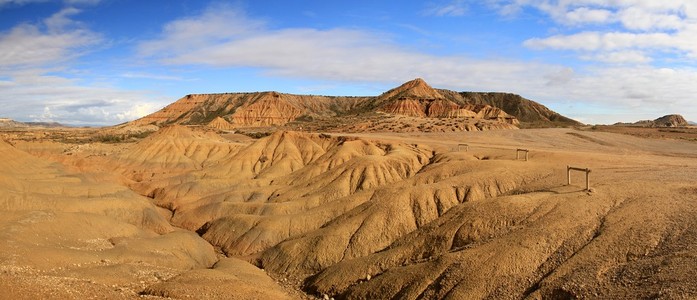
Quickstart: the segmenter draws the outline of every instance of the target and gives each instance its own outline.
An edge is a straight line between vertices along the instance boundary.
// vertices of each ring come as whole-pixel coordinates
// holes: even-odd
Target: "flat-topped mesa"
[[[516,126],[522,121],[535,124],[540,127],[551,126],[578,125],[579,123],[558,114],[540,104],[513,94],[493,93],[460,93],[443,89],[434,89],[422,79],[418,78],[407,82],[378,96],[355,97],[299,95],[270,92],[203,94],[188,95],[154,113],[129,123],[123,126],[164,125],[174,124],[189,125],[202,125],[223,130],[244,127],[284,126],[290,122],[309,122],[307,128],[341,126],[346,122],[340,118],[348,116],[356,117],[360,121],[376,112],[419,118],[426,123],[428,118],[448,118],[469,119],[469,121],[484,120]],[[354,128],[361,130],[374,125],[366,124]],[[399,127],[391,126],[386,130],[395,130],[408,127]]]
[[[176,120],[183,120],[187,117],[204,108],[209,109],[212,98],[221,98],[224,94],[190,94],[170,104],[158,111],[146,116],[131,122],[132,125],[150,125],[148,124],[160,125],[172,123],[182,123]]]
[[[282,125],[300,116],[305,110],[302,106],[290,101],[300,102],[298,96],[282,94],[277,92],[257,92],[253,93],[198,94],[188,95],[158,111],[135,121],[131,122],[132,125],[143,125],[154,124],[159,126],[169,124],[202,125],[211,124],[226,127],[221,121],[212,122],[219,118],[223,118],[234,126],[259,126]],[[299,96],[303,97],[313,97],[309,96]]]

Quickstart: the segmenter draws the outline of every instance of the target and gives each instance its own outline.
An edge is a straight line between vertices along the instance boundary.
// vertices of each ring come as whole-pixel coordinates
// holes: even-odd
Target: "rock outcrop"
[[[234,124],[242,126],[260,126],[283,125],[293,120],[301,115],[305,110],[292,104],[288,101],[281,94],[274,92],[265,92],[253,97],[250,102],[237,109],[231,116]]]
[[[418,78],[407,82],[396,88],[390,90],[384,93],[377,98],[376,102],[380,103],[397,99],[418,99],[429,100],[442,99],[445,97],[429,85],[421,78]]]
[[[492,120],[518,126],[519,122],[514,116],[510,115],[501,109],[490,105],[465,103],[462,99],[448,99],[421,79],[417,78],[385,93],[378,97],[375,101],[378,105],[377,109],[387,113],[418,117],[444,118],[465,117],[488,120]]]
[[[645,127],[681,127],[690,126],[690,124],[683,116],[676,114],[671,114],[658,118],[654,120],[643,120],[632,123],[617,123],[613,125],[620,126]]]
[[[56,122],[21,122],[8,118],[0,118],[0,128],[17,128],[40,127],[49,128],[60,127],[65,127],[61,124]]]
[[[11,119],[7,118],[0,118],[0,128],[19,128],[28,127],[28,125],[24,123],[15,121]]]
[[[679,127],[688,126],[689,124],[683,116],[677,114],[673,114],[671,115],[667,115],[659,118],[653,121],[655,127]]]
[[[463,92],[457,93],[444,90],[440,90],[446,97],[471,104],[480,105],[489,105],[500,109],[508,114],[513,116],[520,122],[526,123],[530,126],[543,127],[566,126],[577,126],[583,124],[553,111],[540,103],[527,99],[519,95],[509,93],[487,92]]]

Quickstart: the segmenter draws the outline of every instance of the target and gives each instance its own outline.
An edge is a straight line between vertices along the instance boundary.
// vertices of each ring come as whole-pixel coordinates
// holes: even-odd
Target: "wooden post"
[[[528,161],[529,155],[528,157],[529,151],[528,149],[522,149],[518,148],[520,149],[516,149],[516,160],[519,160],[520,158],[519,152],[524,152],[525,154],[525,158],[524,156],[525,161]]]
[[[570,166],[567,165],[567,185],[571,185],[571,171]]]
[[[584,168],[572,167],[567,165],[567,185],[571,185],[571,170],[584,172],[586,176],[586,184],[585,189],[586,191],[590,191],[589,177],[589,173],[592,171],[588,168]]]

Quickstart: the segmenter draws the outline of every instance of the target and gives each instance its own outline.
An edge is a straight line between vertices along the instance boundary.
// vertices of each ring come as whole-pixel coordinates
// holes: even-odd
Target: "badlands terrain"
[[[654,127],[586,127],[528,100],[511,94],[471,94],[435,90],[418,80],[369,100],[265,93],[202,95],[188,96],[143,119],[109,128],[7,128],[0,130],[0,299],[121,299],[166,297],[180,299],[528,299],[676,299],[697,297],[697,141],[688,138],[659,135]],[[568,166],[590,169],[590,190],[586,190],[584,173],[572,172],[571,185],[567,185]],[[517,149],[528,149],[529,159],[517,158]],[[645,137],[629,130],[654,130]],[[694,134],[694,128],[684,127],[685,135]],[[564,124],[568,127],[517,129],[521,127],[556,127]]]

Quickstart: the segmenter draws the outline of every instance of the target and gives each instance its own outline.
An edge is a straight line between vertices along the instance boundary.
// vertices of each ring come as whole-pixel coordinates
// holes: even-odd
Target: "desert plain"
[[[689,140],[638,137],[619,133],[563,128],[463,132],[323,134],[282,130],[258,139],[202,127],[172,125],[133,142],[105,143],[76,143],[8,138],[0,143],[0,186],[0,285],[4,299],[63,299],[160,297],[208,299],[284,299],[313,298],[384,299],[427,299],[688,298],[697,296],[697,143]],[[585,190],[585,173],[572,172],[572,184],[567,186],[567,165],[590,169],[590,190]],[[529,149],[529,160],[515,159],[518,148]],[[88,129],[72,129],[77,136]]]

